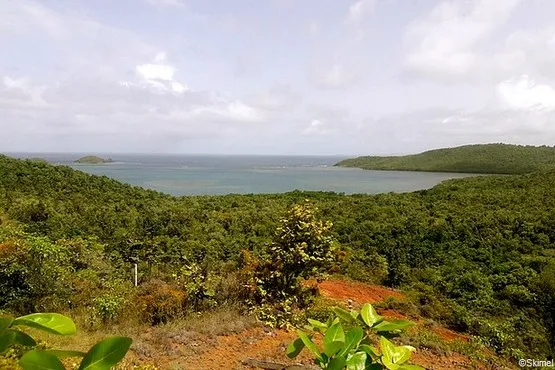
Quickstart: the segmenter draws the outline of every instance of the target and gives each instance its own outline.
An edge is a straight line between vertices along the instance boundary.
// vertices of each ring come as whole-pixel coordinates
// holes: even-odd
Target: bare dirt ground
[[[295,364],[312,365],[309,353],[305,351],[294,361],[289,360],[285,354],[286,346],[297,337],[293,331],[275,330],[259,327],[251,327],[226,335],[212,335],[193,333],[176,333],[168,335],[167,330],[157,341],[156,346],[163,345],[163,351],[142,351],[140,346],[133,350],[133,356],[160,369],[222,370],[241,369],[255,369],[245,363],[245,360],[250,359],[286,364]],[[401,299],[405,296],[400,292],[379,286],[341,280],[329,280],[319,284],[320,292],[324,297],[346,303],[349,299],[355,304],[380,302],[390,296]],[[494,365],[477,361],[458,353],[447,353],[439,355],[428,349],[420,349],[413,357],[412,363],[420,365],[428,369],[507,369],[506,365]],[[468,336],[443,328],[433,328],[434,332],[447,342],[455,340],[468,341]],[[392,310],[384,310],[381,314],[390,318],[406,318],[402,314]],[[145,333],[149,338],[157,338],[156,333]],[[420,325],[417,321],[417,330]]]

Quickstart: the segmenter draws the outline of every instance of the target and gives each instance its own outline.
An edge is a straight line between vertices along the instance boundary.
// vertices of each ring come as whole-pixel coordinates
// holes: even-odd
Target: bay
[[[328,191],[350,194],[358,193],[373,194],[391,192],[408,192],[429,188],[447,179],[467,177],[472,174],[442,173],[403,171],[374,171],[334,167],[334,164],[348,157],[342,156],[304,156],[188,155],[120,154],[101,153],[97,155],[103,158],[112,158],[114,162],[100,165],[76,164],[74,160],[91,153],[11,153],[10,156],[18,158],[42,158],[53,164],[67,165],[73,168],[90,174],[106,176],[122,182],[178,196],[189,195],[209,195],[267,193],[281,193],[295,190]]]

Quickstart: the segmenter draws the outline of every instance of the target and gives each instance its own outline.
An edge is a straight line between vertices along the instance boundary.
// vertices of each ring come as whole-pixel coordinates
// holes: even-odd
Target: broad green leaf
[[[361,312],[361,316],[364,322],[368,327],[372,327],[373,326],[377,323],[383,320],[383,317],[377,314],[377,313],[371,304],[367,303],[362,307]]]
[[[406,363],[404,362],[408,361],[412,353],[416,350],[414,347],[410,346],[396,346],[395,349],[395,354],[393,360],[393,362],[400,365]]]
[[[58,335],[70,335],[76,333],[76,327],[73,321],[69,318],[63,315],[55,313],[37,313],[20,317],[15,319],[12,326],[21,325],[30,327]]]
[[[14,337],[13,342],[20,345],[31,347],[29,346],[34,346],[37,344],[35,340],[30,336],[27,334],[23,332],[18,330],[11,329],[6,332],[9,333],[13,332]]]
[[[14,333],[7,332],[6,333],[0,334],[0,354],[7,350],[10,345],[12,344],[14,335],[12,334]]]
[[[328,356],[332,356],[338,352],[345,344],[345,334],[342,325],[338,323],[331,326],[326,332],[324,339],[324,353]]]
[[[363,352],[357,352],[348,359],[346,363],[347,367],[347,370],[365,370],[366,366],[366,364],[367,354]]]
[[[19,365],[25,370],[66,370],[61,362],[55,355],[42,351],[32,350],[23,355],[19,361]]]
[[[382,353],[382,361],[384,365],[387,369],[396,370],[399,366],[394,363],[395,349],[395,345],[383,336],[380,339],[380,345]]]
[[[424,368],[417,365],[414,365],[404,364],[400,366],[399,365],[398,370],[425,370]]]
[[[404,320],[397,320],[393,322],[383,321],[372,328],[372,329],[378,332],[387,332],[401,330],[405,329],[414,325],[414,323],[410,321]]]
[[[368,355],[373,359],[378,359],[380,356],[380,354],[378,350],[372,346],[365,344],[363,344],[359,346],[359,350],[364,352]]]
[[[310,337],[309,337],[303,332],[297,329],[297,333],[299,337],[307,348],[312,352],[317,359],[322,361],[323,359],[320,352],[317,347],[312,341]]]
[[[75,357],[83,357],[87,354],[85,352],[68,350],[46,350],[45,352],[49,353],[54,355],[60,359]]]
[[[321,322],[317,320],[309,319],[308,320],[308,321],[311,325],[311,330],[314,331],[320,331],[318,332],[324,333],[327,329],[328,328],[327,324]]]
[[[338,317],[348,323],[350,323],[354,322],[354,319],[350,312],[338,307],[335,307],[331,309],[336,315]]]
[[[10,326],[12,324],[13,320],[12,318],[8,317],[0,317],[0,334],[4,333]]]
[[[328,362],[327,370],[342,370],[345,368],[346,362],[347,361],[345,357],[339,356],[340,357],[336,357],[330,360],[329,364]]]
[[[358,345],[362,339],[364,334],[363,329],[359,327],[357,327],[350,329],[345,335],[345,345],[344,345],[342,350],[338,354],[339,356],[343,356],[347,355],[350,351]]]
[[[109,337],[99,342],[92,347],[85,356],[80,365],[78,370],[109,370],[124,358],[132,343],[132,339],[127,337]]]
[[[326,324],[314,319],[310,319],[309,317],[308,321],[312,326],[316,327],[327,328],[328,326]]]
[[[303,350],[305,346],[303,341],[299,338],[296,339],[296,340],[288,345],[287,350],[286,352],[288,357],[292,359],[297,357],[299,353]]]
[[[33,338],[26,334],[17,330],[9,329],[0,335],[0,353],[1,353],[8,349],[11,345],[18,344],[24,346],[32,346],[37,345]]]
[[[308,331],[319,331],[319,329],[314,327],[315,326],[309,325],[307,324],[306,326],[305,324],[303,328]]]

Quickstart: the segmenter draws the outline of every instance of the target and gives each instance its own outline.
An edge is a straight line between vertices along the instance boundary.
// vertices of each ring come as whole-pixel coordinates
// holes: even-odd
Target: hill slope
[[[341,161],[335,166],[348,167],[355,167],[370,170],[391,170],[470,173],[505,174],[518,174],[555,169],[555,147],[547,147],[525,146],[506,144],[479,144],[440,149],[427,151],[419,154],[402,156],[365,156]]]
[[[186,261],[199,261],[216,275],[240,265],[243,248],[258,254],[272,238],[281,215],[293,204],[308,199],[317,206],[323,219],[332,221],[335,235],[347,254],[337,271],[353,278],[402,288],[414,295],[417,302],[414,307],[421,315],[457,330],[481,337],[499,353],[513,355],[524,353],[533,358],[544,358],[555,350],[555,184],[555,171],[513,176],[484,176],[447,181],[429,190],[403,194],[351,195],[317,192],[295,192],[284,194],[174,197],[120,183],[105,177],[91,176],[64,166],[55,166],[35,161],[17,160],[0,155],[0,216],[7,220],[18,221],[30,239],[9,243],[57,251],[67,244],[89,251],[88,243],[97,244],[106,257],[98,262],[98,274],[105,274],[103,263],[118,269],[113,276],[129,274],[129,261],[138,259],[144,280],[179,271]],[[9,260],[3,260],[0,247],[0,282],[18,282],[2,276],[2,267],[11,275],[15,265]],[[47,290],[45,299],[57,299],[57,293]],[[68,270],[69,274],[83,264],[76,258],[76,265]],[[2,235],[5,222],[0,225],[0,246],[4,243]],[[61,295],[60,304],[68,301]],[[39,281],[46,280],[41,272]]]

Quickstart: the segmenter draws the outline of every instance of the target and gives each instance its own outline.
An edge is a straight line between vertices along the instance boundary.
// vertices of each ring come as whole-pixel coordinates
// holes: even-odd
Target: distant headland
[[[342,167],[355,167],[370,170],[411,171],[450,172],[469,173],[500,174],[521,174],[539,171],[555,170],[555,147],[545,146],[526,146],[496,143],[498,144],[478,144],[432,150],[418,154],[401,156],[367,156],[343,160],[335,165]]]

